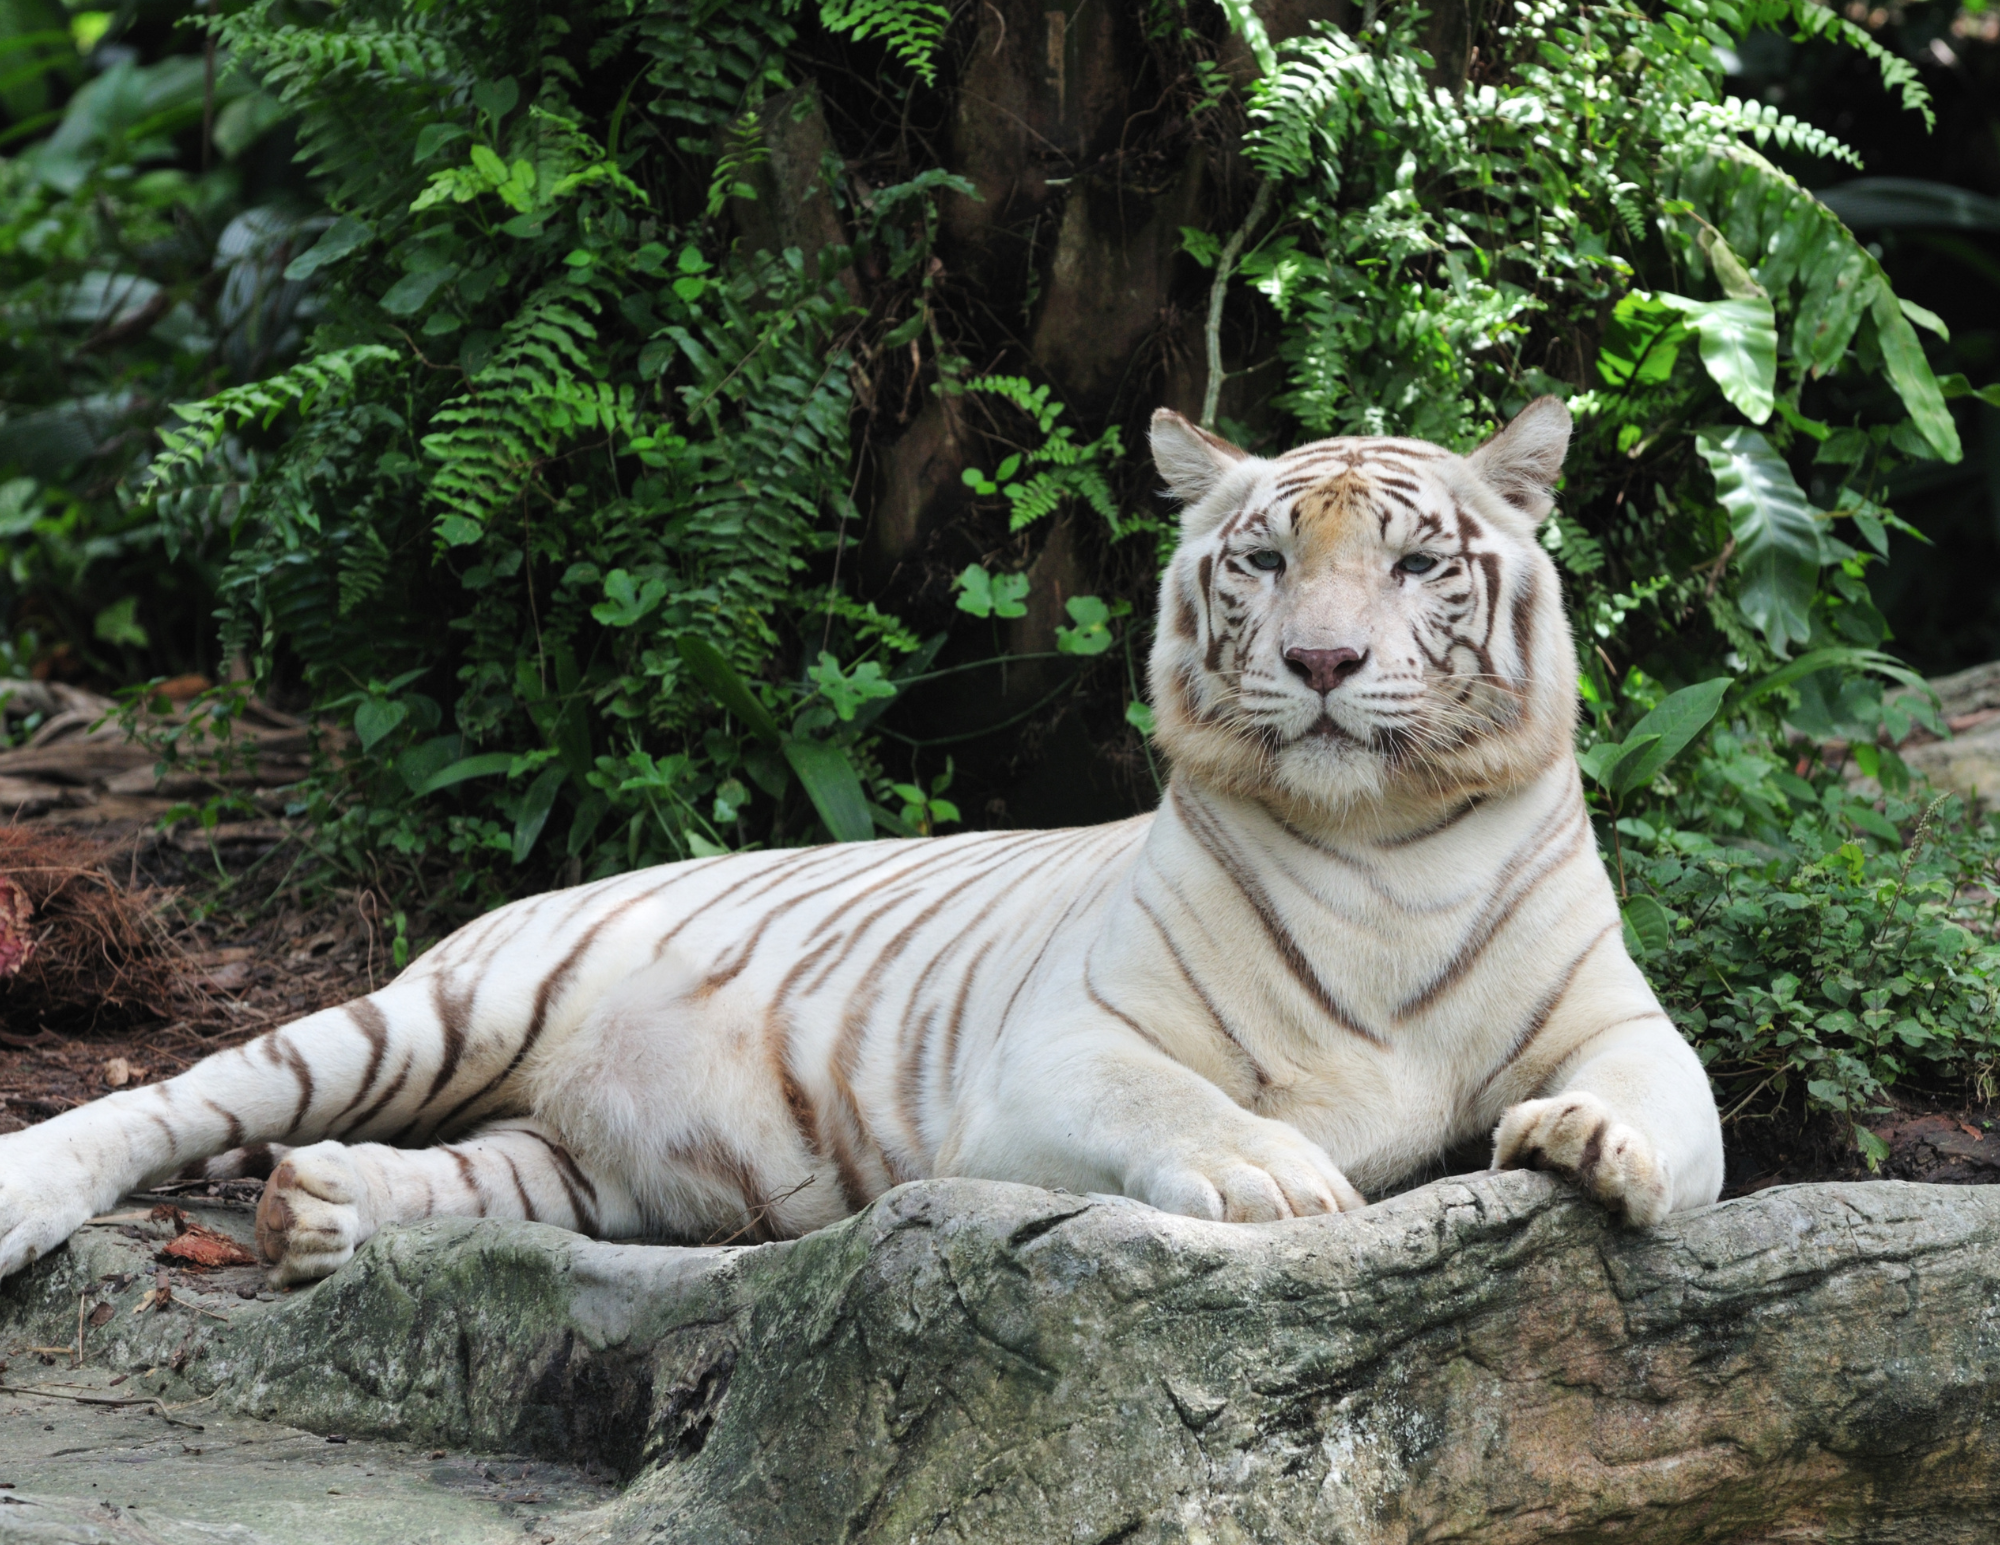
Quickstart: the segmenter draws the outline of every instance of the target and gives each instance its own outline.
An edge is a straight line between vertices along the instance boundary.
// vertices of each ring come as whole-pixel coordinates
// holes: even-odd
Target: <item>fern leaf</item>
[[[893,54],[928,86],[936,84],[936,57],[951,19],[948,9],[934,0],[822,0],[821,19],[828,30],[860,40],[879,36]]]

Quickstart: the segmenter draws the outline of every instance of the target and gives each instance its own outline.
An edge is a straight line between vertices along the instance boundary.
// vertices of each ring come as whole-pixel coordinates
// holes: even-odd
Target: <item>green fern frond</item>
[[[1878,42],[1866,29],[1817,0],[1754,0],[1742,10],[1742,25],[1745,32],[1761,27],[1775,27],[1790,21],[1799,37],[1837,41],[1855,49],[1875,63],[1885,88],[1899,95],[1905,109],[1923,115],[1927,129],[1935,129],[1936,118],[1932,100],[1913,65]]]
[[[364,522],[357,526],[349,540],[339,548],[338,567],[338,609],[340,617],[346,617],[380,593],[389,570],[391,554],[378,529],[372,524]]]
[[[362,345],[324,353],[264,380],[224,390],[207,399],[173,408],[183,421],[180,427],[160,429],[162,449],[152,462],[141,490],[144,497],[156,497],[189,480],[207,462],[228,432],[257,419],[268,429],[287,409],[296,408],[302,417],[311,415],[317,405],[352,390],[356,372],[365,365],[395,360],[395,351],[379,345]]]
[[[1696,103],[1687,111],[1689,124],[1725,135],[1749,134],[1761,148],[1774,141],[1778,146],[1844,162],[1858,169],[1863,165],[1858,153],[1835,137],[1766,103],[1760,104],[1729,96],[1718,104]]]
[[[860,40],[879,36],[890,51],[928,86],[936,84],[936,56],[950,22],[949,9],[933,0],[821,0],[821,20],[828,30]]]
[[[681,149],[703,155],[712,153],[712,132],[789,87],[783,56],[798,34],[784,14],[792,7],[763,0],[738,0],[724,9],[697,0],[657,0],[645,8],[637,22],[637,46],[654,61],[646,76],[649,86],[659,95],[653,111],[688,126],[694,132],[677,140]]]
[[[1311,34],[1288,41],[1279,51],[1277,71],[1260,77],[1249,90],[1251,130],[1245,139],[1245,155],[1268,178],[1296,178],[1337,165],[1339,147],[1352,123],[1355,95],[1376,78],[1376,60],[1356,42],[1332,27],[1317,25]]]

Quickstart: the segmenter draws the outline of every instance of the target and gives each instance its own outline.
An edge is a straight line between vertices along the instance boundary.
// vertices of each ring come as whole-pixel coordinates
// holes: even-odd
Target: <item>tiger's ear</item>
[[[1509,425],[1466,458],[1473,469],[1511,505],[1537,522],[1553,508],[1553,492],[1569,442],[1572,420],[1566,405],[1552,394],[1530,402]]]
[[[1170,494],[1187,509],[1200,502],[1230,469],[1247,457],[1248,453],[1198,426],[1172,410],[1161,408],[1151,417],[1150,446],[1157,468],[1166,480]]]

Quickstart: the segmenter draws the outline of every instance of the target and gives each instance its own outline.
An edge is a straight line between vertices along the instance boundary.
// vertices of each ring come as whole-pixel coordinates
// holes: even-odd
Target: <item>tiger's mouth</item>
[[[1323,711],[1319,718],[1307,729],[1294,739],[1301,740],[1324,740],[1333,742],[1358,745],[1363,744],[1362,738],[1338,723],[1328,714]]]

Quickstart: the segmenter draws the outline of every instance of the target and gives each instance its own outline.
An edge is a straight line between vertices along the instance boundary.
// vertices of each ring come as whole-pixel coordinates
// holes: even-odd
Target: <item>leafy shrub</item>
[[[1972,1081],[1978,1098],[1991,1099],[2000,1057],[2000,843],[1991,819],[1972,819],[1956,798],[1934,798],[1927,807],[1892,796],[1887,817],[1913,825],[1909,848],[1872,847],[1846,833],[1837,795],[1804,805],[1788,829],[1786,849],[1757,853],[1719,843],[1710,835],[1633,823],[1628,861],[1644,904],[1629,907],[1635,948],[1675,1019],[1703,1056],[1731,1115],[1798,1095],[1811,1106],[1854,1115],[1879,1106],[1890,1085]],[[1884,1156],[1878,1141],[1856,1121],[1856,1137],[1872,1160]]]
[[[170,415],[168,404],[268,373],[294,355],[314,314],[306,288],[281,278],[289,254],[326,224],[285,163],[272,102],[246,77],[226,75],[210,95],[201,57],[184,51],[145,62],[102,41],[106,12],[66,18],[58,8],[21,5],[8,14],[24,31],[5,38],[5,109],[14,116],[0,161],[0,501],[0,666],[18,674],[37,662],[118,681],[215,667],[206,567],[227,543],[203,538],[180,565],[165,565],[160,522],[130,496],[150,457],[153,428]],[[208,155],[184,156],[186,137],[201,132],[205,112],[213,119]]]

